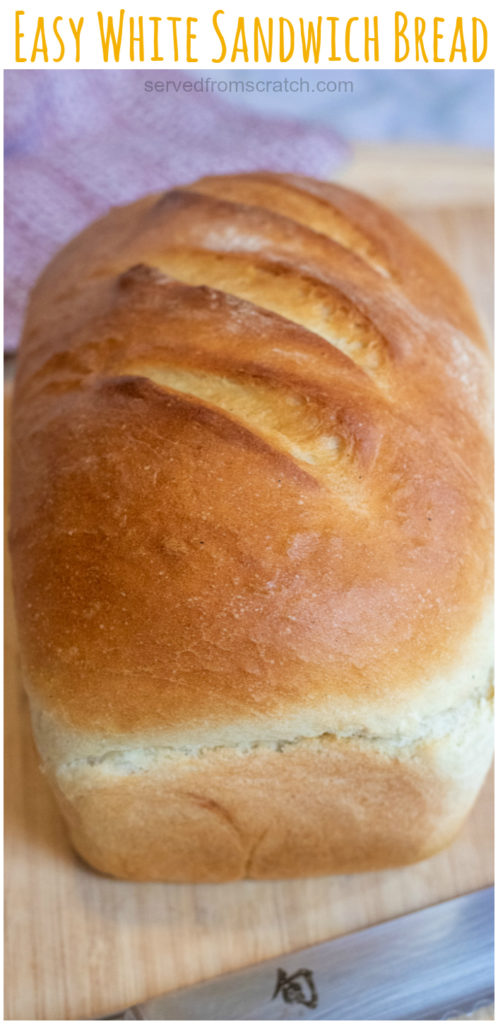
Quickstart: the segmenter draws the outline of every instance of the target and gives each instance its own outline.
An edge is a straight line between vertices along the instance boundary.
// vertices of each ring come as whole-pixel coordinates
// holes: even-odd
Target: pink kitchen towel
[[[216,92],[184,90],[183,83],[208,74],[165,71],[158,75],[140,71],[14,71],[5,72],[5,346],[10,352],[17,346],[28,292],[47,260],[65,241],[112,205],[130,201],[149,191],[158,191],[206,174],[257,169],[284,170],[329,178],[346,156],[347,145],[333,130],[292,117],[292,101],[286,119],[254,114]],[[145,81],[162,78],[172,83],[166,92],[146,91]]]

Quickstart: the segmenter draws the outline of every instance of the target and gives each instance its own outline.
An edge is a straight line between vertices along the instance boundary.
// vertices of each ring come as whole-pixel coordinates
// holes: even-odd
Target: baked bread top
[[[463,286],[438,257],[391,213],[348,189],[290,175],[257,173],[207,179],[112,210],[71,242],[49,265],[33,290],[20,351],[13,424],[14,464],[11,541],[22,656],[28,690],[52,719],[83,737],[160,737],[174,746],[239,744],[333,733],[370,736],[399,742],[434,734],[488,687],[492,524],[489,365],[488,349]]]

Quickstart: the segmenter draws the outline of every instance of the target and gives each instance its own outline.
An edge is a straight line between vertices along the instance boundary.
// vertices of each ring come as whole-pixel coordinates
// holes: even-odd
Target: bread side
[[[490,701],[481,699],[454,718],[449,731],[437,738],[410,743],[328,735],[288,742],[201,749],[195,754],[164,747],[117,749],[99,757],[76,760],[47,769],[77,852],[96,869],[122,878],[184,882],[220,882],[243,878],[266,879],[373,870],[406,864],[434,854],[454,838],[474,800],[490,760],[493,740],[493,721]]]

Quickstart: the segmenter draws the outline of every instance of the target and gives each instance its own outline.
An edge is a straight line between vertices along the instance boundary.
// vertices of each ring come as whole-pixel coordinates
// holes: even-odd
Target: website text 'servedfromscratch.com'
[[[354,85],[352,81],[329,79],[313,81],[302,78],[291,78],[283,77],[268,79],[242,79],[214,78],[209,76],[194,78],[188,78],[173,80],[164,79],[150,80],[144,81],[144,91],[150,93],[211,93],[215,92],[224,93],[251,93],[256,92],[261,94],[276,93],[354,93]]]

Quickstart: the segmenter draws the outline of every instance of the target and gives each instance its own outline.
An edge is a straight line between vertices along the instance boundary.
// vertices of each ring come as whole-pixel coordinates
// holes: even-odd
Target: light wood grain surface
[[[413,206],[419,209],[454,209],[458,207],[492,206],[494,193],[494,162],[492,150],[455,146],[412,143],[385,143],[381,146],[376,143],[368,142],[354,144],[351,162],[340,172],[340,179],[350,187],[363,191],[377,199],[396,206]]]
[[[452,848],[425,862],[408,868],[354,876],[270,883],[252,882],[197,886],[124,883],[101,877],[86,868],[71,852],[61,820],[38,765],[30,735],[26,699],[19,688],[16,671],[16,638],[8,577],[6,591],[6,957],[5,978],[7,1019],[73,1019],[98,1017],[165,991],[354,930],[489,884],[492,880],[492,787],[489,779],[468,824]],[[402,212],[462,274],[469,287],[488,332],[491,327],[492,271],[492,218],[490,206],[428,208],[405,202]],[[492,1019],[492,1011],[480,1010],[479,1019]]]

